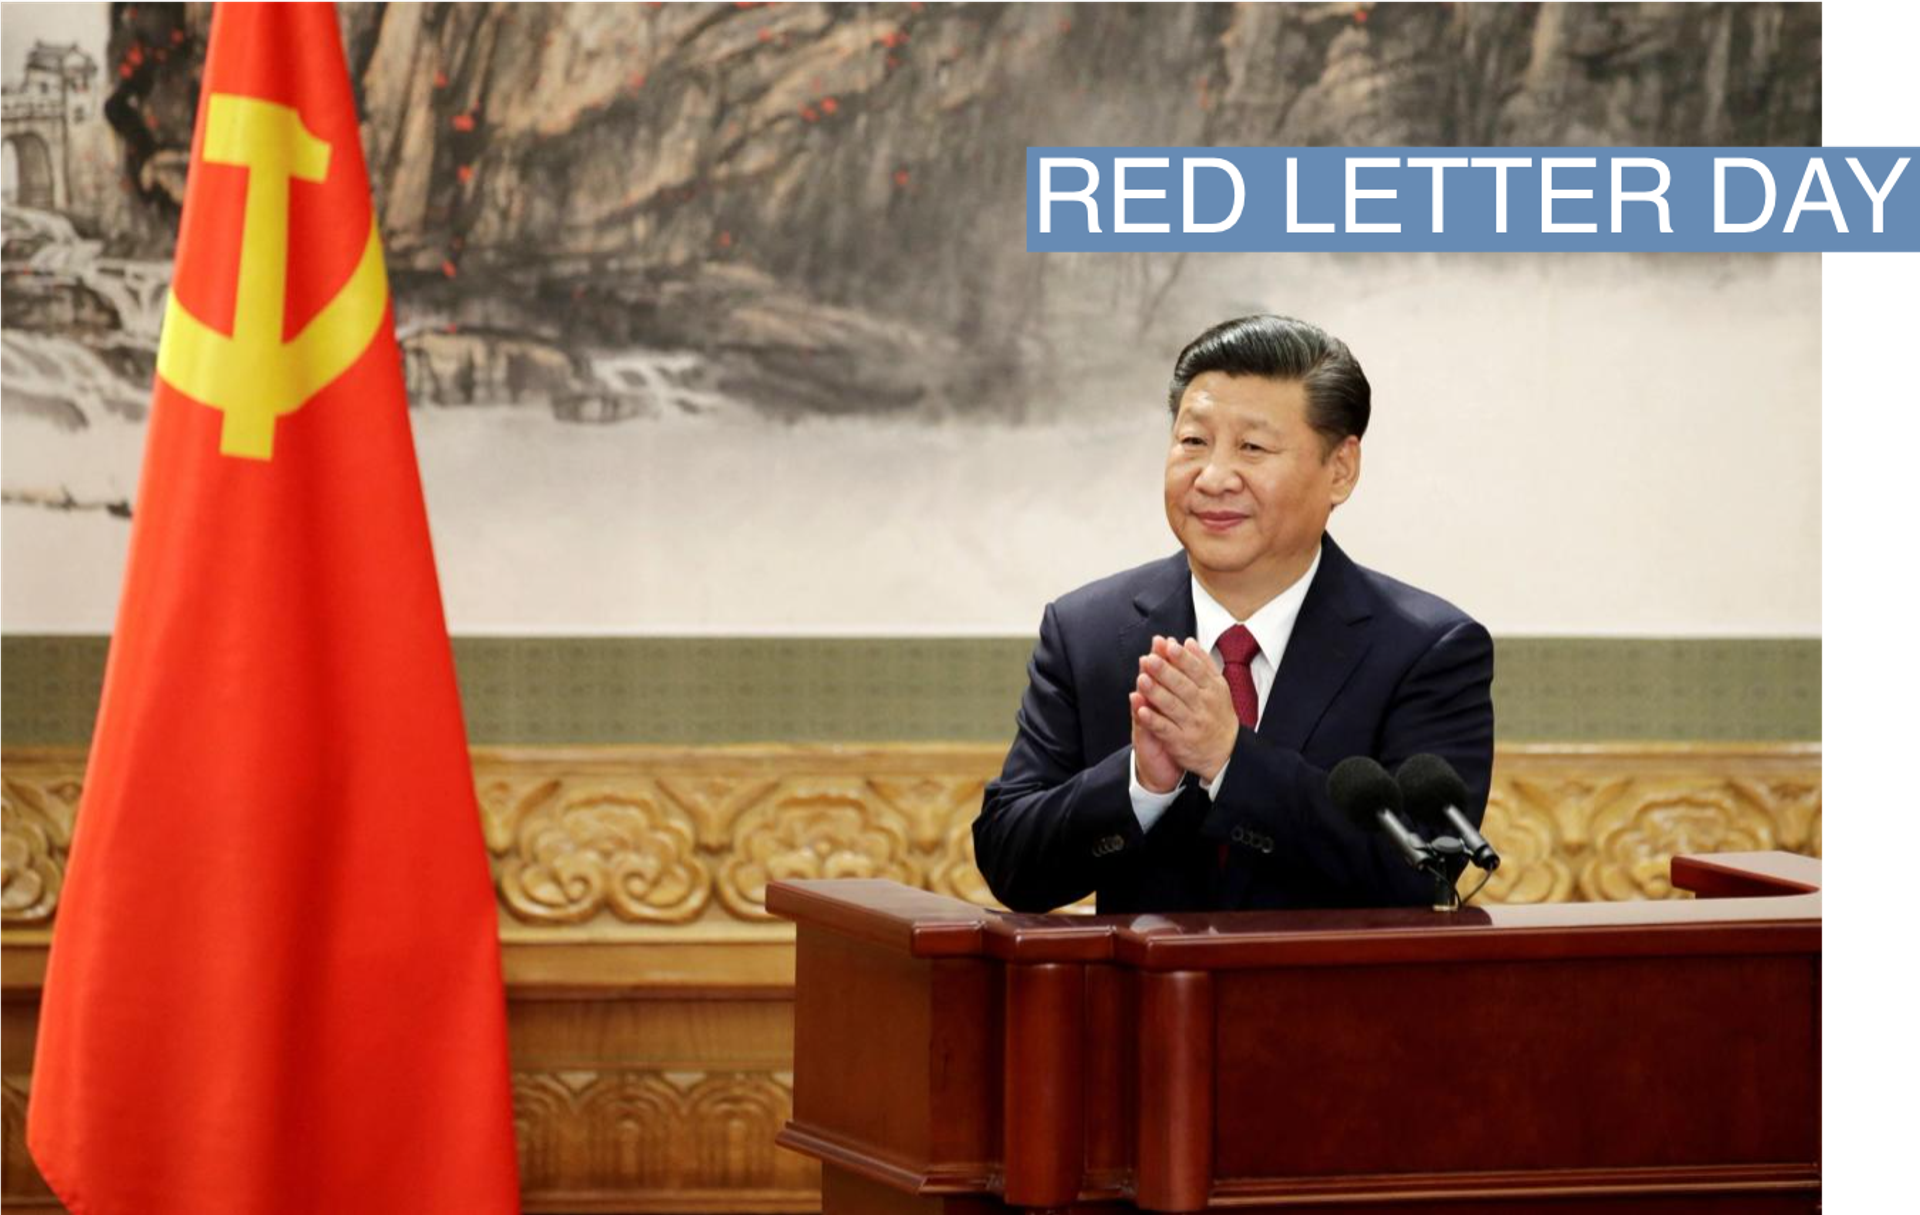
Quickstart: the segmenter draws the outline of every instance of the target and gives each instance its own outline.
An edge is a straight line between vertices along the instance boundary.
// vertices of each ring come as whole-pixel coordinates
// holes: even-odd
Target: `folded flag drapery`
[[[28,1118],[29,1148],[58,1195],[76,1212],[395,1212],[469,1215],[518,1209],[517,1176],[496,916],[356,114],[332,5],[218,4],[214,14],[118,619],[46,975]]]

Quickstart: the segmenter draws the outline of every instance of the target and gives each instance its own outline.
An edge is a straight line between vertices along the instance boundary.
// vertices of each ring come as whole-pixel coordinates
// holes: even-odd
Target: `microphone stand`
[[[1453,872],[1463,868],[1469,854],[1465,843],[1458,837],[1444,835],[1427,840],[1406,827],[1392,810],[1383,808],[1377,813],[1378,828],[1389,836],[1405,861],[1417,871],[1428,875],[1433,883],[1432,910],[1450,912],[1459,910],[1461,902],[1453,880]]]
[[[1452,867],[1449,862],[1458,857],[1463,866],[1468,854],[1464,842],[1456,837],[1442,835],[1426,842],[1426,858],[1419,867],[1434,881],[1433,910],[1443,912],[1457,912],[1462,906],[1451,872]]]

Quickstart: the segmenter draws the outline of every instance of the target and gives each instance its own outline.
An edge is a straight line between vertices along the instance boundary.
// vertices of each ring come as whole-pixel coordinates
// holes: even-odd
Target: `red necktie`
[[[1244,625],[1236,624],[1221,634],[1216,645],[1223,659],[1224,673],[1236,713],[1243,726],[1250,729],[1257,726],[1259,714],[1258,698],[1250,667],[1252,658],[1261,652],[1258,642]],[[1225,869],[1229,846],[1223,842],[1218,848],[1217,867]]]
[[[1224,673],[1236,712],[1241,723],[1250,729],[1257,726],[1259,715],[1258,699],[1250,667],[1252,658],[1260,653],[1259,643],[1244,625],[1236,624],[1221,634],[1216,644],[1224,662]]]

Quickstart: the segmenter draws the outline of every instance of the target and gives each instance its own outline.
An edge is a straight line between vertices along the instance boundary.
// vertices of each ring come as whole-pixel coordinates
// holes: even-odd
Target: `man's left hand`
[[[1241,726],[1224,675],[1194,639],[1181,643],[1171,638],[1155,637],[1151,652],[1140,659],[1140,670],[1147,678],[1144,694],[1147,703],[1136,717],[1164,746],[1171,759],[1206,782],[1212,781],[1229,760]]]

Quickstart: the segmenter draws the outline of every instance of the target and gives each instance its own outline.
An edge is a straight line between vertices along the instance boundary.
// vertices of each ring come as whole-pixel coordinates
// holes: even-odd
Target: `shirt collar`
[[[1238,621],[1206,591],[1197,577],[1190,578],[1196,621],[1196,639],[1202,648],[1210,652],[1214,649],[1221,634],[1236,623],[1244,623],[1258,643],[1261,653],[1276,670],[1309,588],[1321,563],[1321,550],[1317,550],[1308,570],[1288,588],[1257,610],[1246,621]]]

